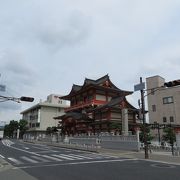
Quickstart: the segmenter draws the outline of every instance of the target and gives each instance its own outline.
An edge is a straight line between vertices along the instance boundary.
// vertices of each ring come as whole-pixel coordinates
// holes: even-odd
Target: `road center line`
[[[77,165],[86,164],[101,163],[107,163],[111,162],[109,163],[118,162],[129,161],[133,161],[138,160],[137,158],[135,159],[119,159],[109,160],[93,161],[89,161],[77,162],[65,163],[59,164],[61,163],[57,164],[52,164],[48,165],[48,164],[33,166],[29,166],[17,167],[12,168],[13,170],[20,169],[36,168],[47,167],[61,166],[70,165]]]

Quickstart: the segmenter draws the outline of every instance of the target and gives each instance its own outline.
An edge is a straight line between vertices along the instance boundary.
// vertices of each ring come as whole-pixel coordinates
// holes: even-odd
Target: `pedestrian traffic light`
[[[180,79],[178,80],[171,81],[164,83],[164,86],[169,87],[177,86],[180,85]]]
[[[22,101],[33,102],[34,100],[34,98],[32,97],[27,97],[23,96],[19,99]]]

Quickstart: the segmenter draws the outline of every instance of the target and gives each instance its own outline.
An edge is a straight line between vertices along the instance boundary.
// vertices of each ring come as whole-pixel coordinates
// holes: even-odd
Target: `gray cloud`
[[[65,18],[62,20],[60,19],[55,22],[53,20],[51,21],[46,22],[40,25],[38,31],[37,35],[40,40],[43,44],[47,45],[48,48],[51,48],[57,50],[65,46],[73,46],[81,43],[86,40],[89,36],[91,28],[91,23],[89,18],[81,13],[77,11],[72,12],[67,18]]]
[[[1,112],[6,111],[14,110],[12,111],[20,110],[21,109],[21,105],[15,102],[10,101],[8,102],[0,102],[1,103],[0,106],[0,110]]]
[[[26,62],[25,57],[22,53],[17,52],[9,50],[6,50],[6,51],[2,57],[0,58],[1,62],[0,67],[0,71],[2,75],[2,78],[5,79],[5,82],[4,82],[6,86],[8,91],[7,94],[8,96],[8,94],[16,96],[16,95],[20,95],[26,91],[30,88],[31,89],[34,84],[35,86],[36,82],[36,73],[32,68],[30,64]]]
[[[148,1],[136,0],[138,1],[100,0],[85,1],[83,0],[73,1],[45,0],[13,1],[7,0],[0,2],[0,63],[0,72],[2,75],[0,82],[7,86],[7,95],[17,96],[26,95],[33,96],[37,99],[43,99],[50,93],[68,93],[73,83],[82,84],[85,77],[92,78],[98,78],[108,73],[114,84],[123,89],[132,90],[134,85],[139,82],[139,76],[145,77],[159,74],[165,77],[174,79],[180,76],[179,71],[179,28],[179,4],[178,0],[164,0],[163,2],[155,0]],[[12,112],[17,113],[19,105],[12,102],[6,104],[2,104],[4,113],[8,108],[17,110]],[[32,105],[24,103],[23,108]],[[6,119],[9,117],[9,110],[7,115],[3,114]]]

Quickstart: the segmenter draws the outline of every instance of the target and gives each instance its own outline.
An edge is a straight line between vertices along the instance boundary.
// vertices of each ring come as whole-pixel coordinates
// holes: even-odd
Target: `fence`
[[[33,138],[25,139],[26,141],[38,141],[43,143],[47,142],[47,143],[61,146],[66,147],[73,147],[77,149],[82,149],[86,150],[97,151],[101,148],[111,149],[124,150],[128,150],[139,151],[140,149],[140,144],[136,135],[122,136],[124,135],[94,135],[90,136],[86,135],[76,136],[70,137],[66,136],[64,137],[55,135],[51,136],[47,136],[47,134],[45,137],[36,139],[36,140]]]
[[[85,136],[86,135],[82,136],[69,137],[69,143],[72,144],[78,144],[91,145],[98,146],[102,148],[113,149],[126,150],[130,150],[139,151],[140,147],[140,142],[139,144],[138,139],[136,135],[122,136],[124,135],[107,135],[97,136],[99,135]]]

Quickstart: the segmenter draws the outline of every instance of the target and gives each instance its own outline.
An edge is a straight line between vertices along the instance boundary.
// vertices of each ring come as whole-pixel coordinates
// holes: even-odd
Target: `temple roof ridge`
[[[97,84],[97,85],[109,79],[109,75],[107,73],[106,75],[95,80],[89,78],[85,78],[84,83],[84,84],[88,84],[92,83],[93,84]]]
[[[121,96],[125,96],[133,93],[132,91],[128,91],[120,89],[113,84],[110,79],[108,74],[105,75],[95,80],[89,79],[90,78],[85,78],[83,85],[80,86],[80,85],[73,84],[72,88],[69,94],[61,98],[63,99],[63,98],[67,100],[68,98],[69,100],[71,96],[77,93],[81,93],[86,87],[86,89],[92,87],[103,90],[107,91],[118,92],[116,93],[121,93]]]
[[[79,91],[82,87],[82,86],[75,84],[73,84],[71,91]]]
[[[108,74],[104,75],[103,77],[101,77],[95,81],[98,83],[105,82],[103,81],[109,80],[109,75]]]

